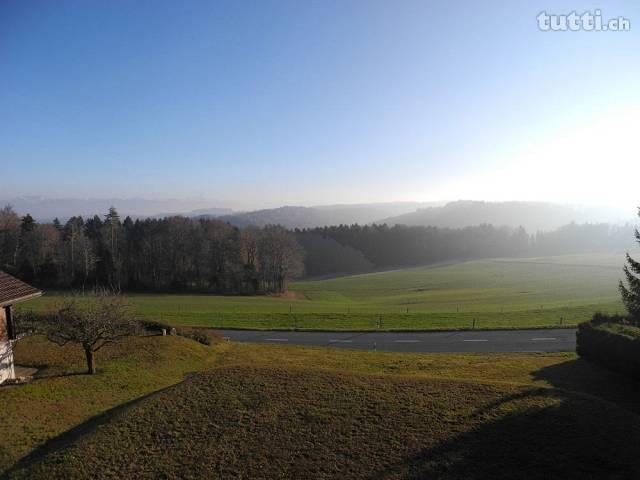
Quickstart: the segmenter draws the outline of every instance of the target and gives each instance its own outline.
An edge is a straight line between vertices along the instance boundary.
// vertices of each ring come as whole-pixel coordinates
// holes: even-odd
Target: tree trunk
[[[90,347],[88,348],[85,347],[85,353],[87,365],[87,373],[90,374],[95,374],[96,372],[95,370],[94,353]]]

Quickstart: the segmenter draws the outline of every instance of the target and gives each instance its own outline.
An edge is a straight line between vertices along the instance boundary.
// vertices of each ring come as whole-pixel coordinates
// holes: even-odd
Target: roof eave
[[[37,298],[43,295],[43,291],[40,291],[35,293],[14,299],[10,300],[0,303],[0,308],[2,308],[26,301]]]

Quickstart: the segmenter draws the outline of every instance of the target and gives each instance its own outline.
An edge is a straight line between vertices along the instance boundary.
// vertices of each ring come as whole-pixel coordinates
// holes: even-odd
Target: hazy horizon
[[[488,223],[496,226],[525,227],[529,232],[553,230],[569,223],[607,223],[613,225],[635,224],[637,211],[636,207],[620,208],[596,205],[543,202],[523,202],[517,201],[491,202],[480,200],[463,199],[435,202],[391,202],[318,204],[314,205],[258,205],[254,207],[239,208],[210,201],[204,198],[178,199],[110,198],[77,199],[71,198],[45,198],[36,196],[7,199],[0,198],[0,206],[10,205],[20,215],[30,214],[39,222],[49,223],[55,218],[65,222],[73,216],[91,217],[95,215],[102,217],[111,206],[115,206],[122,217],[143,218],[153,217],[158,218],[176,215],[195,217],[202,215],[221,218],[237,226],[279,224],[291,229],[357,223],[362,224],[381,223],[415,225],[447,226],[457,228]]]

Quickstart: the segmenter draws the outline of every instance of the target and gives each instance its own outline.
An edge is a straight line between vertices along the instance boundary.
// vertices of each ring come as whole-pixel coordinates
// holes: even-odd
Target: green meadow
[[[221,342],[208,347],[182,337],[162,336],[128,338],[99,352],[97,375],[85,375],[81,348],[74,346],[59,347],[33,335],[17,342],[16,361],[39,369],[32,384],[0,388],[3,411],[12,421],[0,424],[2,438],[12,438],[0,448],[0,478],[50,479],[320,478],[549,479],[638,478],[640,447],[639,393],[633,381],[610,372],[577,357],[574,353],[532,354],[405,354]]]
[[[568,326],[587,320],[596,311],[611,312],[623,311],[617,287],[622,275],[624,256],[620,255],[575,255],[543,258],[495,259],[473,261],[319,280],[293,282],[286,296],[232,296],[164,294],[129,294],[130,300],[140,317],[173,325],[227,328],[362,330],[446,329],[477,328],[514,328]],[[61,293],[51,292],[29,306],[39,311],[60,299]]]

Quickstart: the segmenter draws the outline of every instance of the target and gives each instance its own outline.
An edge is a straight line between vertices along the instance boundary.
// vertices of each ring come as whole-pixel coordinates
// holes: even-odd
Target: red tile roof
[[[15,303],[37,297],[43,294],[42,292],[36,288],[29,285],[2,271],[0,271],[0,307],[11,305]]]

